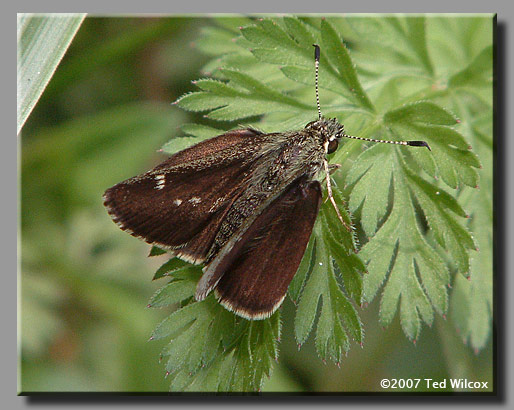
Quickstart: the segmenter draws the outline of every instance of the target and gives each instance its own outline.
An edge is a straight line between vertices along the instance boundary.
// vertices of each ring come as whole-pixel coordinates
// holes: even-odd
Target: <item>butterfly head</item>
[[[344,131],[344,126],[338,122],[336,118],[331,119],[327,119],[322,117],[322,118],[316,121],[311,122],[306,125],[305,129],[310,132],[316,134],[325,148],[327,154],[331,154],[337,149],[339,140],[345,136]]]

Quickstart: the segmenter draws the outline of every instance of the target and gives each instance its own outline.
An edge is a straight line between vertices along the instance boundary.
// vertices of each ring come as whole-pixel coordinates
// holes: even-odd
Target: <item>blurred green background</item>
[[[178,128],[182,123],[200,121],[202,116],[186,113],[170,104],[181,95],[195,88],[190,82],[207,74],[200,71],[209,59],[197,50],[194,43],[201,30],[214,24],[207,18],[111,18],[87,17],[39,102],[24,126],[21,141],[21,182],[20,357],[19,391],[168,391],[169,386],[158,358],[165,341],[148,341],[151,332],[170,310],[146,309],[150,296],[163,284],[151,282],[154,271],[167,257],[147,258],[149,246],[122,232],[113,224],[102,206],[102,193],[109,186],[151,168],[165,157],[157,152],[166,141],[181,134]],[[262,391],[380,391],[379,383],[382,378],[430,378],[436,380],[453,377],[492,382],[492,339],[484,350],[476,352],[463,344],[451,323],[437,316],[433,328],[425,328],[416,346],[406,339],[397,320],[387,330],[378,326],[378,300],[364,309],[359,309],[366,333],[364,347],[353,346],[340,368],[332,364],[325,364],[317,357],[312,339],[298,351],[292,329],[293,305],[287,300],[283,309],[283,331],[279,361]]]

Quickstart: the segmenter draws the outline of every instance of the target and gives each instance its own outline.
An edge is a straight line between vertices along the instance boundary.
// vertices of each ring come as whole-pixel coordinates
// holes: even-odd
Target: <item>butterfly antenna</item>
[[[320,52],[320,48],[317,44],[313,44],[313,45],[315,49],[315,86],[316,100],[319,118],[320,121],[322,118],[320,103],[319,94],[319,86],[318,82],[319,74],[319,68]]]
[[[397,144],[397,145],[414,146],[425,147],[429,149],[431,152],[431,149],[427,142],[423,141],[398,141],[382,140],[378,139],[370,138],[357,137],[344,134],[343,137],[347,138],[360,140],[365,141],[380,143]]]

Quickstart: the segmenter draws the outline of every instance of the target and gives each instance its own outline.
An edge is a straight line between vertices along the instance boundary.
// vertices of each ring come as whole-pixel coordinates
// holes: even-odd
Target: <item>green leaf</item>
[[[387,112],[384,116],[384,122],[387,124],[402,123],[407,125],[413,122],[429,124],[446,125],[453,125],[458,122],[457,118],[445,109],[434,103],[427,101],[419,101],[407,104],[399,108]]]
[[[289,34],[298,44],[308,47],[315,42],[313,34],[307,25],[300,20],[296,17],[289,17],[285,16],[283,20]]]
[[[17,133],[19,133],[56,69],[77,31],[85,17],[85,13],[77,14],[48,14],[44,15],[21,13],[17,17],[17,39],[18,49],[17,72]]]
[[[347,184],[353,184],[357,182],[353,188],[349,203],[349,208],[351,212],[356,212],[362,205],[361,212],[362,216],[361,220],[362,226],[367,235],[369,236],[375,233],[379,222],[385,215],[389,201],[389,192],[393,169],[393,163],[390,159],[390,150],[386,146],[378,144],[363,152],[359,158],[360,159],[347,175],[346,180]],[[373,200],[365,200],[371,195],[373,196]],[[374,187],[373,191],[370,191],[370,186]]]
[[[330,360],[336,363],[340,363],[343,355],[350,349],[348,333],[357,343],[362,343],[363,333],[362,326],[358,315],[349,298],[353,298],[360,304],[361,298],[363,264],[355,254],[353,232],[347,230],[338,219],[331,204],[323,206],[313,231],[313,237],[309,246],[313,248],[313,257],[311,261],[308,255],[309,263],[302,261],[304,271],[299,270],[298,274],[303,278],[309,275],[301,292],[295,319],[295,333],[297,342],[301,345],[306,341],[313,328],[320,301],[321,305],[316,331],[315,343],[318,353],[323,360]],[[336,264],[347,294],[344,293],[337,281],[334,263]],[[350,219],[343,209],[343,218],[350,227]],[[336,186],[333,186],[334,192],[339,199],[341,195]]]
[[[363,89],[357,77],[355,67],[350,57],[349,52],[341,40],[339,35],[327,20],[321,20],[321,29],[323,49],[326,54],[332,57],[331,63],[339,74],[354,98],[362,106],[369,110],[373,110],[373,106]]]
[[[166,372],[171,375],[171,391],[254,391],[260,389],[266,377],[271,375],[272,364],[278,356],[277,344],[280,337],[280,322],[278,312],[269,319],[257,321],[250,321],[237,317],[217,303],[213,294],[201,302],[192,302],[197,282],[202,274],[200,268],[187,264],[185,268],[180,268],[182,262],[176,259],[171,259],[158,270],[172,274],[173,279],[154,294],[149,303],[150,307],[161,307],[182,302],[186,303],[161,322],[151,335],[152,340],[167,338],[171,339],[161,352],[161,357],[166,359]]]
[[[213,137],[222,134],[226,131],[220,129],[203,125],[197,124],[184,124],[180,127],[185,134],[200,138],[201,139],[205,139]]]
[[[407,175],[412,182],[410,185],[413,193],[421,207],[429,225],[432,229],[433,233],[440,245],[448,251],[453,256],[453,260],[460,272],[465,273],[469,272],[469,259],[468,250],[476,248],[470,233],[457,221],[453,213],[465,218],[465,213],[455,200],[451,196],[440,189],[428,183],[419,177],[407,170]]]
[[[194,294],[197,282],[201,276],[198,270],[186,269],[174,272],[174,279],[167,285],[158,290],[153,296],[147,307],[158,308],[181,302]]]
[[[461,134],[450,128],[442,126],[432,125],[425,126],[421,125],[410,124],[406,126],[395,125],[394,128],[399,133],[412,133],[418,139],[426,140],[430,145],[432,149],[432,153],[422,152],[415,156],[414,161],[418,163],[428,174],[434,177],[440,176],[445,183],[452,188],[456,188],[461,185],[466,185],[472,187],[477,187],[479,180],[477,170],[481,165],[476,154],[473,153]]]
[[[230,85],[216,80],[199,80],[195,84],[204,91],[187,94],[177,100],[178,105],[187,110],[196,111],[213,110],[206,116],[210,119],[231,121],[256,115],[266,114],[275,111],[288,111],[309,110],[310,107],[275,91],[272,87],[268,86],[244,73],[231,70],[223,70],[224,74],[231,80]],[[240,90],[241,86],[246,90]]]
[[[323,289],[323,281],[324,270],[318,266],[323,266],[323,262],[319,262],[320,258],[321,257],[317,256],[311,273],[302,291],[295,318],[295,336],[299,344],[303,344],[307,339],[312,329],[316,315],[319,300],[321,296],[321,289]],[[316,246],[316,250],[318,253],[318,249]]]
[[[255,391],[260,389],[265,379],[271,375],[272,364],[277,359],[277,341],[280,335],[280,321],[277,313],[267,320],[249,321],[239,318],[234,322],[234,315],[224,309],[211,297],[201,302],[196,302],[179,310],[190,319],[190,324],[175,336],[162,352],[167,361],[165,370],[172,375],[171,391]],[[232,338],[235,330],[238,336],[231,347],[225,348],[227,335]],[[188,308],[196,305],[195,309]],[[234,327],[234,323],[240,324]]]
[[[393,180],[392,186],[394,201],[392,209],[386,220],[374,236],[361,249],[360,255],[368,264],[368,275],[364,275],[364,293],[366,301],[372,301],[382,282],[386,282],[381,300],[380,319],[384,325],[390,324],[395,315],[399,301],[400,303],[400,319],[404,331],[409,338],[415,340],[419,338],[421,320],[430,325],[433,320],[432,307],[444,314],[447,307],[447,298],[446,289],[449,282],[449,272],[442,259],[426,240],[419,228],[412,198],[407,188],[408,184],[405,178],[405,163],[397,155],[391,173]],[[385,274],[389,273],[387,280]]]
[[[324,32],[324,38],[330,47],[330,55],[335,59],[339,59],[332,51],[344,52],[343,45],[328,25],[324,26],[319,34],[309,30],[307,25],[299,20],[293,23],[290,19],[283,27],[275,21],[265,19],[253,25],[243,28],[242,33],[245,38],[255,46],[251,52],[261,61],[272,64],[281,65],[281,71],[288,77],[296,81],[312,86],[313,80],[313,56],[312,39],[318,44]],[[356,100],[367,108],[369,101],[358,84],[357,78],[351,74],[355,71],[353,66],[342,68],[343,72],[338,72],[327,61],[326,52],[322,50],[321,57],[319,83],[320,88],[336,90],[352,100]],[[348,54],[345,59],[349,60]]]
[[[172,258],[162,265],[156,272],[154,276],[153,280],[159,279],[163,277],[171,275],[175,272],[181,270],[189,268],[191,265],[177,258]]]
[[[312,265],[314,246],[314,241],[310,240],[308,244],[305,252],[297,272],[290,284],[288,289],[288,293],[294,303],[296,304],[298,303],[300,294],[305,282],[307,275],[311,270]]]

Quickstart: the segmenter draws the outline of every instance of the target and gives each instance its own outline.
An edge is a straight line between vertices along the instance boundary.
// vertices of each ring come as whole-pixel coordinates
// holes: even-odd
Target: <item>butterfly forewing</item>
[[[104,195],[104,204],[112,218],[123,230],[152,244],[168,249],[174,249],[179,257],[194,263],[203,262],[227,210],[244,188],[246,180],[251,172],[258,144],[262,144],[265,135],[251,129],[233,131],[203,142],[176,154],[150,171],[120,183],[107,190]]]

